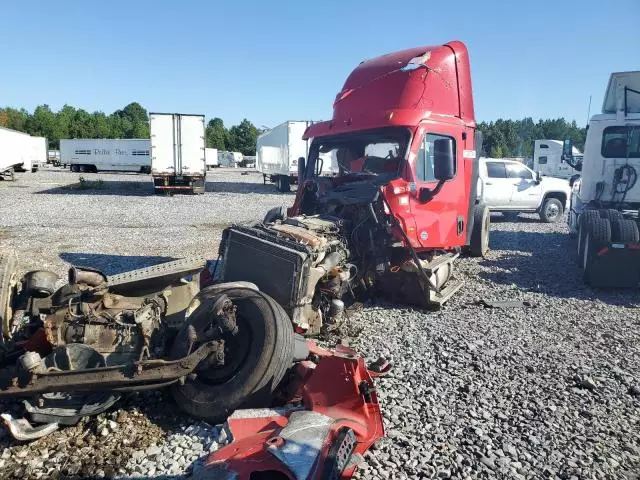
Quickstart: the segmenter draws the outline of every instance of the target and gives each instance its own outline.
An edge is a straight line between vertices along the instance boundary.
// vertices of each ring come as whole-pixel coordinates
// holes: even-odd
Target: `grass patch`
[[[105,182],[101,179],[95,180],[88,180],[81,176],[80,175],[78,183],[62,186],[61,188],[65,190],[100,190],[106,188]]]

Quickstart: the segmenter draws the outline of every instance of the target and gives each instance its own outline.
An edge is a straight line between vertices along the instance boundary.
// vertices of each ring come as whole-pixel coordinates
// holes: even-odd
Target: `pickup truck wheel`
[[[222,295],[226,295],[236,307],[237,334],[224,334],[224,365],[213,367],[206,360],[201,363],[202,367],[186,378],[184,384],[177,384],[172,387],[172,394],[177,404],[190,415],[210,421],[217,422],[224,420],[232,411],[241,406],[268,406],[268,401],[293,361],[294,335],[291,321],[280,305],[267,295],[254,289],[230,286],[224,290],[214,285],[200,291],[191,304],[197,305],[187,318],[186,323],[175,338],[171,353],[172,358],[180,358],[189,352],[190,338],[194,330],[199,337],[210,326],[212,306]],[[193,345],[192,351],[199,345]]]
[[[608,220],[599,218],[591,218],[589,228],[586,234],[584,242],[583,257],[582,263],[583,269],[583,281],[590,286],[593,282],[593,265],[594,259],[599,251],[611,242],[611,225]]]
[[[611,241],[615,243],[625,243],[638,242],[640,237],[638,227],[635,221],[623,218],[617,219],[614,218],[611,222]]]
[[[474,207],[473,228],[471,236],[470,248],[469,250],[472,256],[477,257],[484,257],[489,249],[489,238],[490,216],[489,208],[485,205],[479,204]]]
[[[560,220],[564,212],[564,208],[562,204],[559,199],[553,198],[547,198],[544,202],[540,211],[540,216],[541,220],[547,223],[554,223]]]

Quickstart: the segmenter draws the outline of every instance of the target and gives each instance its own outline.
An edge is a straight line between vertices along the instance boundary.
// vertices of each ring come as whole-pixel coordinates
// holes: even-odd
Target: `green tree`
[[[122,133],[121,138],[149,138],[149,120],[147,110],[143,108],[138,102],[132,102],[126,106],[121,110],[114,112],[113,116],[121,119],[116,121],[117,128],[116,126],[115,130]]]
[[[243,119],[241,123],[230,128],[229,132],[230,136],[230,143],[229,148],[235,151],[239,151],[244,155],[255,155],[257,136],[258,138],[259,133],[258,129],[247,119]]]
[[[209,148],[216,148],[220,150],[225,150],[229,149],[229,132],[225,127],[222,119],[217,117],[210,120],[207,125],[205,134],[206,142],[206,146]]]

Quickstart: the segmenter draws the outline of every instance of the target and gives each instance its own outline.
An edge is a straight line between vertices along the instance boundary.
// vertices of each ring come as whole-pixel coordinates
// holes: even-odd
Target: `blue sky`
[[[566,117],[585,124],[589,95],[593,95],[591,113],[599,111],[610,71],[640,70],[640,0],[534,1],[376,1],[223,1],[8,1],[0,2],[0,104],[31,109],[43,102],[58,110],[64,104],[110,113],[135,100],[150,110],[205,114],[208,118],[219,115],[228,126],[246,117],[259,126],[271,126],[288,119],[325,119],[331,116],[332,101],[351,69],[364,59],[408,47],[443,43],[453,39],[463,40],[469,48],[477,119]]]

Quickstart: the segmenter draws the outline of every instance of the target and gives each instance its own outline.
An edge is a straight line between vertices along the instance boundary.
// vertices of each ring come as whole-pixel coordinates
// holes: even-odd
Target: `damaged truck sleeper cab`
[[[332,120],[312,124],[302,138],[312,140],[308,159],[298,161],[300,183],[294,205],[286,214],[280,209],[271,210],[260,225],[231,227],[224,232],[220,250],[222,261],[221,276],[224,281],[246,280],[252,282],[284,306],[297,328],[313,333],[320,331],[323,324],[339,316],[344,307],[343,298],[365,292],[380,293],[402,302],[424,306],[444,304],[462,285],[453,273],[454,262],[463,250],[482,257],[488,250],[489,210],[477,202],[478,163],[482,141],[475,124],[468,53],[463,43],[455,41],[441,46],[414,48],[362,62],[350,75],[335,100]],[[340,169],[337,176],[321,176],[325,162],[336,162]]]

